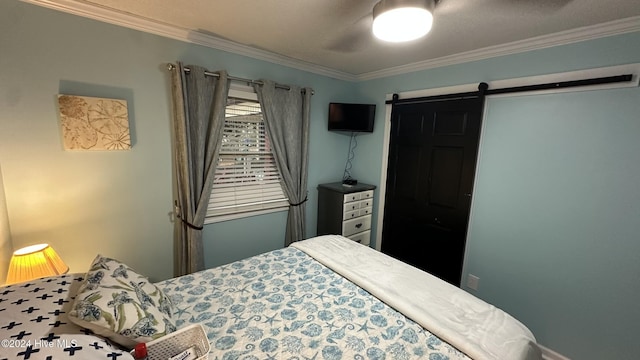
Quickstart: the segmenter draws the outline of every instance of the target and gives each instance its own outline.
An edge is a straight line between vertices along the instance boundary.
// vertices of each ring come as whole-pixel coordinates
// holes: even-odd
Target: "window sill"
[[[247,212],[216,216],[214,217],[206,217],[204,223],[205,225],[210,224],[227,221],[256,216],[277,212],[281,212],[288,211],[289,206],[283,206],[285,207],[280,207],[268,209]]]

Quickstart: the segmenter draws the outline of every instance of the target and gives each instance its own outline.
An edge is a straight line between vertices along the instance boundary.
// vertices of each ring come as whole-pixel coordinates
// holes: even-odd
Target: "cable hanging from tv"
[[[357,184],[357,181],[351,177],[350,171],[352,167],[352,161],[355,156],[355,151],[357,144],[356,133],[352,131],[351,135],[348,154],[343,175],[343,184],[348,185],[353,185]]]

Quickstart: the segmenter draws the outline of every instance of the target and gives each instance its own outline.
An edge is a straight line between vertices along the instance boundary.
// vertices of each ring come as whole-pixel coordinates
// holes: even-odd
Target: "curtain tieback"
[[[305,199],[298,203],[293,203],[289,202],[289,205],[293,207],[302,205],[303,204],[308,201],[308,194],[305,198]]]
[[[192,224],[186,220],[181,216],[181,210],[179,205],[177,201],[178,200],[174,201],[174,212],[177,218],[184,224],[188,227],[195,230],[203,230],[203,226],[197,226],[193,224]]]
[[[197,230],[203,230],[203,226],[197,226],[193,224],[192,224],[187,221],[183,219],[181,218],[183,217],[178,216],[179,219],[187,226],[192,229]]]

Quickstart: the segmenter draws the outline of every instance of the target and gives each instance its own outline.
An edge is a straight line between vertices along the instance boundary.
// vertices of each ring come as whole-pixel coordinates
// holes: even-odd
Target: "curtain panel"
[[[283,189],[290,202],[284,246],[305,238],[305,209],[307,197],[309,128],[310,100],[313,90],[292,86],[285,89],[268,80],[261,80],[261,84],[254,85],[262,110],[266,129],[281,176]]]
[[[215,172],[225,118],[225,111],[229,87],[228,74],[224,71],[215,72],[218,76],[205,75],[205,68],[189,65],[190,72],[186,73],[183,64],[178,62],[171,74],[173,110],[174,190],[176,220],[174,224],[174,275],[180,276],[204,269],[204,262],[202,232]]]

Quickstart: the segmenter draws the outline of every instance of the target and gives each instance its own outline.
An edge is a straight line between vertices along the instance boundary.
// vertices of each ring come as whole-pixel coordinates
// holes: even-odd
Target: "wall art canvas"
[[[59,94],[58,101],[63,140],[65,150],[127,150],[131,148],[127,104],[126,100],[67,95]]]

